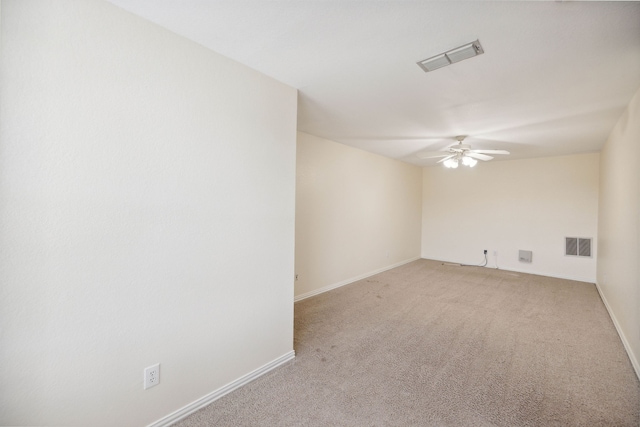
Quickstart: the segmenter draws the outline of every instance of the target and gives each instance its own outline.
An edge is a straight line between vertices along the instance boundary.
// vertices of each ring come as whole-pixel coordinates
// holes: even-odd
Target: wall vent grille
[[[588,238],[566,237],[565,240],[565,255],[567,256],[592,257],[591,248],[592,239]]]

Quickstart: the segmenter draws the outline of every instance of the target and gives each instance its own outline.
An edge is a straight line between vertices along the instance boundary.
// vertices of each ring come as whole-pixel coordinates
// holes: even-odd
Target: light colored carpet
[[[177,424],[182,427],[207,426],[634,426],[640,425],[640,385],[621,342],[593,284],[477,267],[458,267],[427,260],[419,260],[295,304],[295,343],[296,359],[219,400]]]

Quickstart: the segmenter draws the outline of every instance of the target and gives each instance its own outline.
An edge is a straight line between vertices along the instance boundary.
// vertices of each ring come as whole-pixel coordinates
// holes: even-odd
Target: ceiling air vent
[[[592,256],[591,246],[592,242],[591,238],[565,237],[565,255],[569,256],[590,257]]]
[[[416,63],[426,72],[428,72],[472,57],[485,53],[478,39],[475,41],[448,51],[418,62]]]

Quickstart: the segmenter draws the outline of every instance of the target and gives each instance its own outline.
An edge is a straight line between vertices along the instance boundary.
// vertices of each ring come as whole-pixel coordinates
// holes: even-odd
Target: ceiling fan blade
[[[474,153],[489,154],[502,154],[506,155],[510,154],[510,152],[505,150],[495,150],[487,149],[489,150],[480,149],[474,150],[476,149],[470,151]]]
[[[422,159],[434,158],[441,157],[449,156],[451,152],[433,151],[423,151],[425,152],[420,152],[416,154],[416,156]]]
[[[465,155],[473,158],[485,161],[491,160],[494,158],[491,156],[474,152],[467,152]]]
[[[456,154],[452,154],[438,161],[437,163],[440,163],[452,158],[456,157]]]

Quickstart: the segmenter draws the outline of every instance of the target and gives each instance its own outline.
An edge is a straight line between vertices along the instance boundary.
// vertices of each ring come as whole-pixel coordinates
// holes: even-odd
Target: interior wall
[[[297,142],[296,229],[295,270],[298,278],[295,284],[295,296],[299,299],[333,288],[418,258],[420,254],[421,168],[343,145],[336,142],[299,132]]]
[[[462,166],[454,170],[438,166],[424,168],[422,224],[422,258],[468,264],[480,264],[484,262],[483,250],[488,250],[488,267],[558,277],[591,282],[595,281],[596,265],[599,153],[560,157],[484,162],[472,168]],[[593,238],[593,258],[581,258],[564,255],[565,237]],[[519,262],[519,250],[532,250],[532,263]]]
[[[640,158],[640,89],[634,96],[627,109],[614,128],[601,153],[600,198],[599,211],[597,281],[598,287],[627,349],[637,374],[640,377],[640,229],[640,170],[637,165]]]
[[[293,352],[293,302],[296,91],[101,0],[6,0],[2,2],[2,38],[0,148],[0,425],[132,426],[148,424],[266,364]],[[143,368],[160,362],[160,385],[143,391]]]

